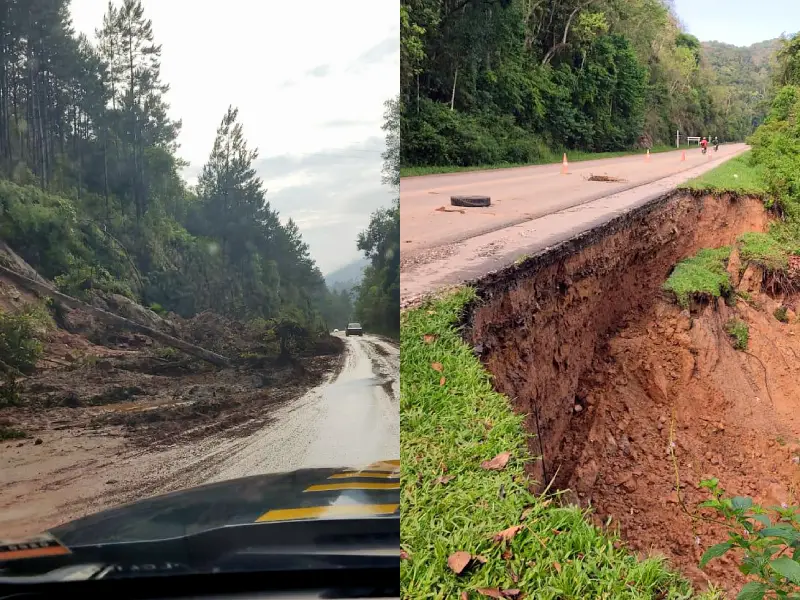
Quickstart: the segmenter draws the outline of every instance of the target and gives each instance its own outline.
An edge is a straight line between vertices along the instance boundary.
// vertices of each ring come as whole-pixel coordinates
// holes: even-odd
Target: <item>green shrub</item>
[[[721,517],[728,530],[728,540],[707,548],[700,561],[701,568],[714,559],[722,556],[732,550],[738,550],[744,555],[740,563],[740,572],[754,579],[744,586],[736,597],[742,599],[783,598],[800,598],[800,510],[796,507],[784,505],[766,508],[753,503],[752,499],[747,497],[728,497],[716,478],[701,481],[701,485],[710,491],[712,498],[702,503],[699,507],[714,510],[716,521]]]
[[[775,318],[779,321],[783,323],[788,323],[787,307],[783,306],[778,307],[773,313]]]
[[[0,426],[0,441],[3,441],[19,439],[23,439],[28,437],[27,433],[21,430],[15,428],[4,426]]]
[[[749,339],[749,329],[747,324],[741,320],[733,318],[726,323],[725,330],[732,339],[734,347],[738,350],[747,350]]]
[[[14,313],[0,311],[0,359],[7,365],[23,373],[30,372],[35,366],[43,351],[43,340],[47,333],[53,326],[52,320],[49,314],[42,306],[31,304]]]
[[[117,280],[104,267],[75,266],[67,272],[54,278],[57,288],[65,294],[88,300],[93,290],[122,295],[133,301],[137,301],[137,298],[127,283]]]
[[[150,310],[163,317],[167,316],[167,312],[161,304],[154,302],[149,305]]]

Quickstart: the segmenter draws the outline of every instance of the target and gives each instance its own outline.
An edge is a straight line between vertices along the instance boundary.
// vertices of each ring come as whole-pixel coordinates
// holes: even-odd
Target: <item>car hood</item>
[[[399,517],[399,460],[388,460],[371,464],[359,469],[345,468],[303,469],[286,473],[260,475],[224,481],[142,500],[75,520],[50,530],[50,534],[67,547],[146,541],[185,536],[222,527],[259,522],[299,521],[375,517]]]

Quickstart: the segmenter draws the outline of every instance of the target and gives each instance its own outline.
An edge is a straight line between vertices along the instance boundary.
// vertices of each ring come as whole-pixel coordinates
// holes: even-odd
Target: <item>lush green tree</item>
[[[357,246],[370,261],[358,286],[355,304],[355,314],[365,328],[392,336],[399,335],[400,285],[400,256],[399,249],[400,233],[399,196],[386,208],[382,208],[372,213],[369,225],[358,237]],[[392,98],[385,103],[384,124],[383,128],[386,134],[386,149],[383,155],[383,182],[399,193],[400,127],[400,98]]]
[[[669,3],[662,0],[554,0],[546,3],[527,0],[401,0],[401,121],[403,165],[475,165],[506,162],[530,162],[553,158],[565,149],[610,150],[674,143],[676,128],[686,135],[717,135],[728,140],[745,138],[763,114],[763,91],[758,88],[759,75],[741,83],[717,74],[722,61],[707,58],[707,46],[681,29]]]
[[[235,107],[225,113],[196,190],[189,189],[179,174],[184,164],[178,157],[176,140],[182,123],[168,118],[168,85],[160,80],[160,48],[140,0],[111,1],[93,40],[75,34],[70,22],[68,0],[0,0],[0,237],[67,292],[85,296],[97,290],[113,292],[187,316],[208,309],[238,318],[279,319],[315,333],[327,322],[342,323],[352,316],[351,297],[329,291],[294,221],[283,221],[267,200],[264,186],[252,167],[258,151],[249,149]]]

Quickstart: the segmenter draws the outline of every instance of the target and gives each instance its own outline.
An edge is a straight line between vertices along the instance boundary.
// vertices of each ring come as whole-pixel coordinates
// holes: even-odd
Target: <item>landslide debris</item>
[[[0,265],[0,315],[23,315],[33,307],[46,315],[50,325],[24,334],[37,349],[27,372],[0,363],[0,416],[7,439],[10,431],[29,436],[43,430],[71,432],[78,430],[128,438],[131,443],[148,447],[178,444],[214,433],[236,436],[246,435],[270,422],[275,408],[320,382],[341,361],[344,341],[324,334],[284,354],[265,323],[244,324],[207,311],[187,320],[174,315],[163,317],[122,296],[98,292],[90,305],[59,293],[29,268],[13,269]],[[11,259],[7,248],[3,264],[19,267],[19,258]]]

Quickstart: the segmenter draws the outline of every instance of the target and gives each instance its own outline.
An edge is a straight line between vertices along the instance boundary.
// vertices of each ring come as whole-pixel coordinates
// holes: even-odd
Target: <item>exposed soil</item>
[[[684,503],[691,511],[705,496],[696,486],[703,475],[714,475],[730,493],[753,496],[769,504],[794,501],[800,473],[795,457],[800,451],[800,422],[795,414],[800,348],[794,298],[772,297],[763,292],[764,275],[749,266],[739,282],[739,262],[734,256],[730,266],[736,284],[751,294],[731,307],[720,301],[682,311],[660,289],[676,263],[703,248],[729,245],[744,231],[764,231],[769,219],[759,199],[731,197],[698,197],[678,192],[480,282],[478,299],[469,310],[467,336],[493,375],[497,389],[511,397],[516,409],[525,414],[532,452],[543,459],[529,469],[541,488],[552,481],[557,488],[572,490],[572,499],[595,507],[601,519],[611,518],[633,549],[663,553],[698,584],[711,580],[732,590],[743,581],[729,558],[711,563],[704,574],[696,567],[703,550],[724,537],[706,524],[695,524],[679,504],[675,471],[677,464]],[[724,326],[735,315],[751,327],[747,354],[734,349]],[[778,321],[772,313],[781,305],[787,306],[788,324]],[[669,442],[675,442],[673,462]]]
[[[99,346],[84,337],[59,329],[45,345],[45,353],[35,373],[19,382],[19,405],[0,408],[2,419],[35,437],[40,431],[87,429],[127,437],[133,443],[151,448],[161,444],[174,445],[220,431],[240,437],[270,422],[270,411],[287,400],[298,397],[307,389],[320,383],[324,375],[337,367],[342,355],[335,353],[281,361],[274,357],[258,357],[242,361],[234,368],[218,369],[168,348],[158,347],[146,336],[107,331]],[[214,338],[198,339],[214,349],[226,350],[236,355],[249,341],[242,325],[214,327],[224,319],[204,314],[198,316],[199,324],[189,320],[178,325],[194,341],[193,331],[202,332],[205,325]],[[94,329],[92,336],[96,339],[101,335]]]
[[[797,409],[800,386],[800,324],[790,308],[786,325],[772,315],[780,305],[795,305],[794,297],[781,302],[750,288],[750,303],[740,299],[733,308],[720,301],[685,312],[664,298],[649,309],[629,315],[627,324],[598,352],[591,368],[580,378],[578,397],[582,402],[557,453],[563,468],[559,478],[561,486],[577,492],[583,504],[593,504],[601,521],[611,516],[625,538],[638,550],[661,552],[699,583],[708,579],[731,590],[741,588],[745,581],[730,559],[710,563],[704,575],[696,566],[705,548],[726,539],[723,529],[691,518],[679,501],[694,515],[696,505],[709,497],[697,484],[704,478],[717,477],[729,494],[749,496],[762,505],[796,504],[800,498],[800,416]],[[750,337],[747,352],[736,351],[724,326],[733,317],[748,323]],[[676,481],[676,466],[681,487],[679,499]],[[745,280],[745,286],[754,280],[760,284],[761,276]]]

